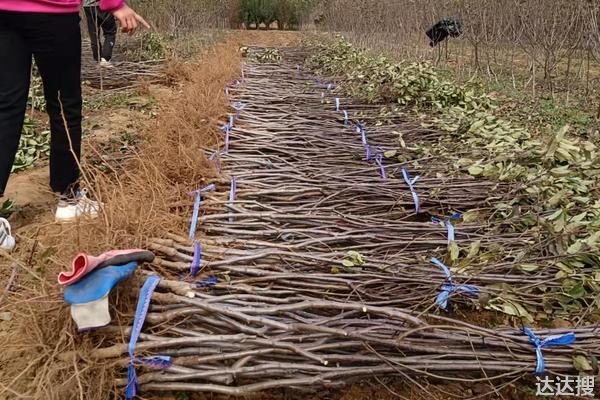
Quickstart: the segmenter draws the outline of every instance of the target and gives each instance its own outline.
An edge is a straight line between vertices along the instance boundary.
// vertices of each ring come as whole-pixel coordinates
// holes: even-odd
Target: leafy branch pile
[[[571,134],[568,125],[557,132],[538,133],[516,123],[501,114],[493,98],[474,85],[459,85],[444,77],[429,64],[396,62],[354,47],[341,37],[334,41],[313,43],[312,55],[308,60],[308,67],[339,82],[338,88],[347,95],[369,104],[382,105],[373,125],[396,124],[400,115],[407,114],[418,119],[424,128],[434,128],[448,133],[436,142],[419,141],[407,147],[399,131],[399,150],[386,152],[385,156],[401,162],[411,161],[414,151],[425,156],[434,156],[440,162],[445,162],[450,173],[465,173],[481,179],[493,179],[511,183],[520,190],[502,200],[496,200],[496,224],[538,237],[543,249],[522,249],[530,257],[537,257],[541,261],[518,267],[534,281],[541,278],[540,271],[556,271],[554,277],[561,284],[558,291],[541,291],[545,302],[557,304],[569,315],[576,315],[589,307],[600,308],[600,159],[597,145],[591,141]],[[515,302],[499,305],[499,311],[530,319],[528,313],[519,306],[520,294],[515,293]],[[469,251],[453,243],[455,256]]]
[[[260,63],[273,63],[281,61],[282,57],[281,53],[276,49],[266,49],[265,51],[258,53],[253,53],[250,60]],[[247,52],[247,48],[242,46],[241,50],[243,54]]]
[[[395,62],[383,56],[376,56],[354,46],[342,38],[338,38],[333,42],[321,42],[312,45],[317,47],[309,61],[309,66],[323,73],[344,81],[344,89],[347,94],[372,104],[384,104],[380,114],[383,119],[388,119],[408,109],[420,118],[424,126],[437,128],[451,133],[446,140],[430,150],[451,159],[459,169],[472,175],[524,183],[526,196],[515,198],[510,206],[526,201],[540,217],[537,223],[549,226],[549,232],[556,237],[560,253],[566,251],[571,254],[600,252],[600,159],[597,145],[585,138],[570,136],[568,126],[548,138],[535,136],[527,129],[497,115],[498,106],[491,97],[471,85],[460,85],[444,78],[429,63]]]

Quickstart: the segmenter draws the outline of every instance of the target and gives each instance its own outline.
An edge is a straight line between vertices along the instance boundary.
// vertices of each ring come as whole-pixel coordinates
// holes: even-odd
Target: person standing
[[[91,43],[91,48],[94,60],[104,66],[110,66],[112,54],[116,39],[117,31],[117,25],[114,17],[109,11],[103,11],[100,7],[100,0],[83,0],[83,6],[86,18],[89,36]],[[100,35],[102,31],[104,38],[104,43],[101,42]]]
[[[55,217],[58,222],[73,221],[84,215],[98,217],[100,204],[88,198],[83,190],[79,188],[81,139],[82,133],[81,49],[80,12],[81,0],[0,0],[0,54],[4,55],[0,65],[0,200],[4,193],[18,148],[26,110],[33,55],[42,79],[47,112],[49,116],[51,132],[50,151],[50,187],[59,197]],[[111,13],[118,21],[123,32],[133,33],[140,24],[150,28],[146,21],[129,7],[124,0],[100,0],[100,9]],[[0,249],[9,250],[14,246],[7,221],[1,220],[0,225]]]

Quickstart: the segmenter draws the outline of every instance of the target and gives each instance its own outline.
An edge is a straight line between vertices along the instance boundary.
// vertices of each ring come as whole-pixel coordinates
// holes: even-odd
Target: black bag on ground
[[[430,38],[430,46],[433,47],[439,43],[445,40],[448,36],[455,37],[460,36],[462,32],[461,27],[461,23],[457,19],[451,18],[447,18],[439,21],[426,31],[426,35]]]

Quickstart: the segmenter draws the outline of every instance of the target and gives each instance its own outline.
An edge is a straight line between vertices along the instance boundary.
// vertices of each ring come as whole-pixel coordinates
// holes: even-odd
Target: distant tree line
[[[307,19],[311,10],[317,2],[316,0],[232,0],[230,11],[230,16],[232,25],[239,28],[244,27],[248,29],[257,29],[261,27],[268,29],[276,22],[278,29],[285,30],[299,29],[303,22]]]

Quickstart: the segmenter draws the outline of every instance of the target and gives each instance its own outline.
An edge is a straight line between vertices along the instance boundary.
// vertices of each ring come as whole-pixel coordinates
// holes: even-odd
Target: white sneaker
[[[56,211],[55,218],[57,222],[72,222],[83,216],[93,219],[98,217],[99,211],[102,204],[92,200],[87,197],[87,191],[84,189],[78,193],[75,199],[69,201],[65,200],[60,200]]]
[[[0,249],[2,249],[9,252],[13,250],[15,246],[16,242],[14,237],[12,236],[11,229],[9,222],[5,218],[0,218]]]
[[[105,67],[112,68],[113,66],[111,62],[106,60],[107,59],[101,58],[100,65],[101,67]]]

